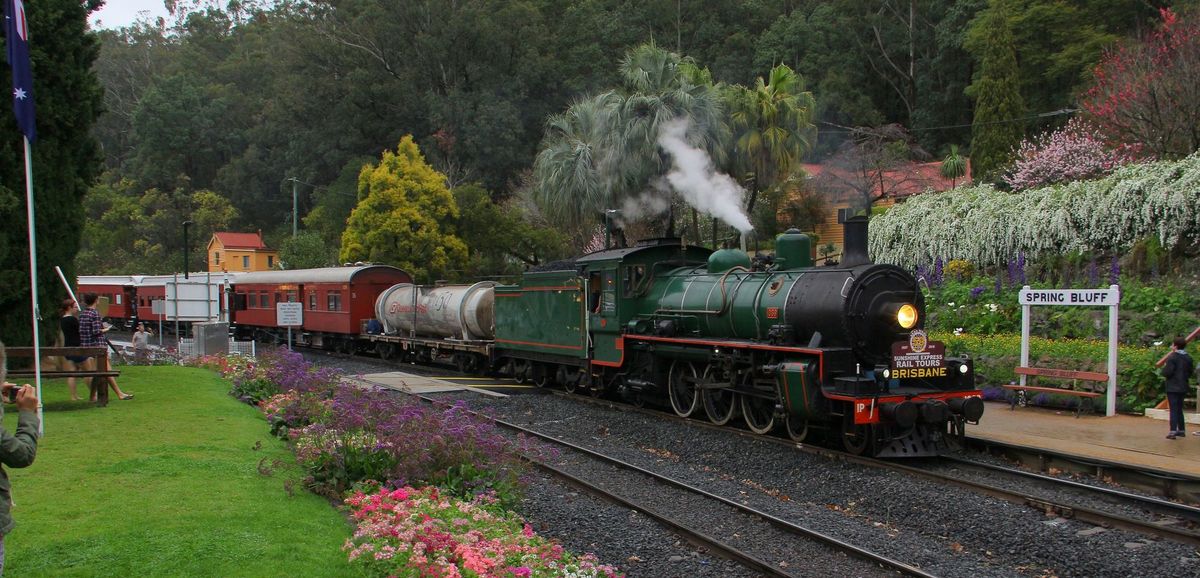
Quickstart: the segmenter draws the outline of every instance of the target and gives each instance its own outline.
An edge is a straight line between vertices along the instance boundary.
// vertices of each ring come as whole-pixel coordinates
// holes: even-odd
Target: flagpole
[[[39,438],[44,433],[41,379],[41,366],[39,325],[40,315],[38,304],[38,285],[36,243],[35,214],[33,187],[31,147],[28,136],[24,136],[25,173],[26,181],[27,212],[30,265],[32,322],[35,378],[35,391],[37,398],[37,413],[39,425]]]

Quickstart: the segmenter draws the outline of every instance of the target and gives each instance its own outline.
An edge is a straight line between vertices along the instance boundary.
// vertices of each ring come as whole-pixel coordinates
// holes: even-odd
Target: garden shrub
[[[870,221],[869,252],[876,262],[912,267],[938,258],[965,259],[982,266],[1004,265],[1013,255],[1023,254],[1033,258],[1071,252],[1121,254],[1141,239],[1155,236],[1166,250],[1193,250],[1200,238],[1200,152],[1178,161],[1161,161],[1123,166],[1104,179],[1079,181],[1027,190],[1017,194],[999,191],[989,185],[957,188],[948,192],[919,194]]]
[[[948,355],[967,354],[974,359],[977,378],[984,385],[995,386],[1019,381],[1015,371],[1020,359],[1020,334],[1013,334],[988,336],[964,334],[934,334],[932,338],[945,341]],[[1118,349],[1118,405],[1125,411],[1139,412],[1158,403],[1162,398],[1162,379],[1154,365],[1162,353],[1147,347],[1121,345]],[[1031,363],[1035,366],[1088,371],[1107,372],[1107,342],[1030,337]],[[1039,376],[1039,383],[1056,384],[1056,380]]]
[[[481,494],[468,501],[444,497],[436,486],[419,489],[404,487],[396,490],[381,489],[371,494],[356,492],[345,500],[357,527],[352,537],[343,545],[351,562],[373,575],[398,577],[457,576],[528,578],[571,576],[583,578],[621,576],[614,567],[599,564],[594,555],[574,556],[560,546],[535,534],[530,526],[517,516],[503,510],[492,495]]]

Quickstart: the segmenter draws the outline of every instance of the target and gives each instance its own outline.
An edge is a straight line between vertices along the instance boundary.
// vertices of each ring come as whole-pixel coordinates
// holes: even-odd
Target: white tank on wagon
[[[448,285],[424,288],[405,283],[394,285],[379,295],[375,305],[376,318],[383,323],[385,333],[407,333],[415,331],[417,336],[453,338],[467,340],[489,340],[494,338],[494,281],[484,281],[469,285]]]

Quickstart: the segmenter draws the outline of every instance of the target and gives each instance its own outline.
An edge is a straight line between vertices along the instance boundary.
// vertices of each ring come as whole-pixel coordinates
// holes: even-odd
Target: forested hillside
[[[1015,101],[996,107],[985,127],[1006,127],[1018,137],[1065,124],[1106,48],[1157,27],[1163,6],[1186,11],[1192,3],[1157,0],[690,0],[635,2],[612,0],[469,0],[460,2],[391,0],[178,1],[169,21],[143,22],[127,29],[98,31],[100,51],[94,70],[104,89],[104,110],[95,127],[105,171],[86,204],[90,226],[79,260],[81,273],[171,271],[181,251],[178,223],[191,219],[201,240],[215,229],[262,230],[276,247],[291,237],[293,188],[309,253],[332,259],[341,245],[347,217],[360,197],[359,172],[410,134],[429,164],[445,176],[451,191],[465,184],[480,184],[507,217],[521,222],[535,158],[542,146],[547,120],[580,100],[621,85],[619,63],[631,48],[650,43],[692,61],[718,84],[751,86],[781,63],[797,73],[813,99],[811,122],[818,136],[807,152],[810,161],[833,155],[858,128],[899,125],[911,136],[905,154],[915,159],[942,159],[953,145],[970,157],[977,95],[991,82],[984,63],[1012,57]],[[558,238],[525,252],[546,254],[566,241]],[[997,25],[1009,32],[1002,46],[992,37]]]

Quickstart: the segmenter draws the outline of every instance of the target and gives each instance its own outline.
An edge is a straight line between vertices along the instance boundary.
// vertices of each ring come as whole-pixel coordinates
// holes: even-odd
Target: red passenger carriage
[[[276,321],[276,304],[282,302],[300,302],[304,306],[303,325],[296,339],[300,344],[331,349],[351,350],[364,321],[374,318],[375,300],[381,292],[399,283],[411,283],[411,276],[398,268],[382,265],[362,265],[342,267],[244,273],[233,284],[234,297],[233,320],[241,337],[281,340],[286,334],[286,328],[278,327]]]

